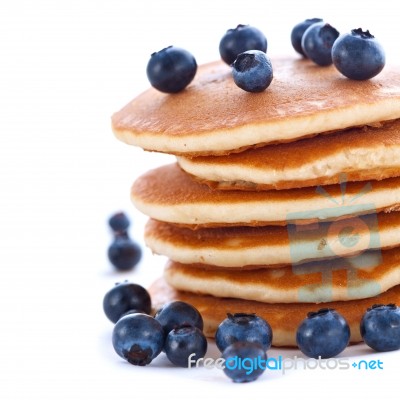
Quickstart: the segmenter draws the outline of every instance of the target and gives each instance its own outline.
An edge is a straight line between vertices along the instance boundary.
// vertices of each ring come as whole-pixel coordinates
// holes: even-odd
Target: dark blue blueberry
[[[189,366],[189,362],[193,367],[199,358],[203,358],[207,350],[207,340],[202,331],[194,326],[188,326],[171,330],[168,334],[165,341],[164,350],[169,360],[175,365],[186,368]]]
[[[222,354],[222,358],[225,359],[224,367],[224,373],[235,382],[240,383],[254,381],[265,371],[266,367],[267,356],[265,351],[258,343],[242,342],[235,342],[224,350]]]
[[[293,47],[296,51],[297,52],[305,57],[306,57],[301,45],[302,38],[304,33],[307,29],[307,28],[313,24],[318,22],[322,22],[323,20],[319,18],[314,18],[310,19],[306,19],[305,21],[301,22],[294,26],[291,33],[291,42]]]
[[[134,242],[126,235],[116,235],[113,241],[108,249],[108,258],[111,263],[117,270],[122,271],[127,271],[133,269],[138,263],[141,259],[142,255],[142,251],[140,246],[135,242]]]
[[[232,66],[232,73],[234,81],[238,87],[249,92],[262,92],[269,86],[273,78],[273,72],[270,60],[264,52],[257,50],[250,50],[238,55]]]
[[[219,51],[222,59],[229,65],[233,63],[239,54],[249,50],[259,50],[265,53],[267,50],[267,40],[264,34],[258,29],[252,26],[239,24],[235,29],[229,29],[222,38],[219,45]]]
[[[155,319],[158,320],[163,327],[166,335],[172,330],[180,327],[187,326],[193,326],[203,330],[203,320],[201,315],[197,309],[191,305],[187,303],[180,301],[174,301],[165,304],[159,309],[155,315]]]
[[[161,351],[163,347],[165,338],[164,332],[160,324],[155,319],[148,315],[135,313],[121,318],[116,324],[113,330],[112,339],[113,346],[118,355],[130,363],[134,365],[144,366],[150,363]]]
[[[377,351],[391,351],[400,349],[400,307],[398,307],[394,304],[390,304],[386,305],[375,305],[366,312],[361,320],[360,329],[361,334],[366,344],[373,349]]]
[[[303,34],[302,43],[302,48],[307,57],[320,66],[326,66],[332,64],[332,57],[331,53],[332,47],[335,41],[339,36],[339,32],[333,27],[331,25],[324,22],[320,22],[311,25]]]
[[[351,33],[342,34],[335,42],[332,49],[332,57],[334,65],[342,74],[348,78],[356,80],[364,80],[372,78],[381,72],[385,64],[385,53],[379,42],[367,31],[365,32],[361,28],[352,30]]]
[[[145,288],[137,284],[126,281],[122,283],[118,283],[109,291],[105,294],[103,301],[103,308],[106,315],[114,324],[121,318],[121,316],[125,313],[131,310],[141,310],[147,314],[151,313],[151,300],[149,294]]]
[[[270,325],[263,319],[253,314],[237,313],[235,314],[228,314],[228,316],[219,326],[215,335],[216,344],[221,353],[226,348],[232,344],[239,341],[244,342],[259,343],[266,352],[271,346],[273,334]]]
[[[162,92],[169,93],[177,93],[184,89],[193,79],[197,70],[197,64],[195,59],[191,53],[183,49],[172,46],[170,46],[152,54],[147,66],[147,76],[152,86]]]
[[[126,232],[130,225],[130,221],[126,214],[123,212],[119,212],[117,213],[116,213],[110,217],[108,222],[110,227],[113,231],[117,233],[122,232]]]
[[[345,319],[333,309],[322,309],[317,312],[310,312],[305,320],[299,326],[297,330],[296,337],[297,345],[303,353],[309,357],[316,358],[329,358],[334,357],[343,351],[348,345],[350,338],[350,329]]]

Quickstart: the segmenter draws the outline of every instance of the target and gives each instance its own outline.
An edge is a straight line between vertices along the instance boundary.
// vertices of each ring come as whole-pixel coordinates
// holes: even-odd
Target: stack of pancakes
[[[206,335],[212,336],[227,313],[256,313],[269,321],[274,333],[273,345],[294,346],[296,328],[309,311],[333,307],[346,318],[351,328],[351,342],[360,341],[359,322],[366,309],[376,303],[400,303],[400,201],[400,70],[388,67],[373,80],[358,82],[344,78],[332,67],[319,67],[308,61],[287,58],[273,60],[274,79],[270,87],[263,93],[247,93],[235,86],[228,66],[219,61],[200,67],[192,84],[181,93],[170,95],[149,89],[113,115],[113,130],[119,139],[147,150],[177,155],[177,162],[148,172],[137,180],[132,187],[132,200],[136,207],[151,218],[146,226],[145,241],[152,251],[170,258],[163,276],[150,287],[154,306],[177,299],[192,303],[203,314]]]

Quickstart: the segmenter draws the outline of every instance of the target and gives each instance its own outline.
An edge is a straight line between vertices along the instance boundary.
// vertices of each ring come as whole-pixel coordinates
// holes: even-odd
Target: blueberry
[[[130,221],[126,214],[122,212],[119,212],[114,214],[109,218],[108,222],[110,227],[113,231],[117,233],[120,232],[126,232],[130,225]]]
[[[201,315],[197,309],[191,305],[187,303],[180,301],[174,301],[165,304],[159,309],[155,315],[155,319],[158,320],[163,327],[166,335],[173,329],[185,326],[193,326],[199,328],[197,329],[203,330],[203,320]]]
[[[378,304],[367,310],[362,319],[360,325],[360,332],[366,344],[373,349],[377,351],[391,351],[400,349],[400,307],[398,307],[394,304],[382,305]]]
[[[224,367],[224,373],[235,382],[241,383],[246,382],[254,381],[265,371],[266,367],[267,356],[265,351],[258,343],[244,342],[235,342],[226,348],[222,353],[222,357],[225,361]]]
[[[162,92],[169,93],[177,93],[184,89],[193,79],[197,70],[197,64],[195,59],[192,54],[185,50],[174,46],[170,46],[152,54],[147,66],[147,76],[152,86]]]
[[[331,50],[335,40],[339,37],[339,32],[333,27],[331,25],[324,22],[320,22],[311,25],[303,34],[302,43],[302,48],[307,57],[311,59],[315,63],[321,66],[326,66],[332,64]]]
[[[155,319],[148,315],[135,313],[121,318],[116,324],[113,330],[112,339],[113,346],[118,355],[130,363],[134,365],[144,366],[150,363],[161,351],[163,347],[165,338],[164,332],[160,324]]]
[[[304,32],[306,31],[308,27],[318,22],[322,22],[323,20],[319,18],[314,18],[310,19],[306,19],[305,21],[301,22],[294,26],[291,33],[291,42],[293,47],[296,51],[297,52],[305,57],[307,57],[306,56],[302,48],[301,43]]]
[[[199,358],[203,358],[207,350],[207,340],[202,331],[194,326],[183,327],[174,329],[169,332],[166,338],[164,348],[166,354],[169,360],[175,365],[186,368],[190,365],[192,366]]]
[[[305,320],[302,321],[297,330],[296,337],[297,345],[303,353],[309,357],[316,358],[328,358],[336,356],[344,350],[348,344],[350,339],[350,329],[345,319],[333,309],[321,309],[316,312],[310,312]]]
[[[238,56],[232,65],[233,69],[232,70],[233,79],[237,86],[246,91],[251,92],[260,92],[265,90],[270,84],[273,78],[273,72],[270,60],[264,52],[257,50],[250,50],[238,55]]]
[[[145,288],[137,284],[126,281],[122,283],[118,283],[109,291],[105,294],[103,301],[103,308],[106,315],[114,324],[121,318],[121,316],[125,313],[131,310],[141,310],[147,314],[151,313],[151,300],[149,294]]]
[[[342,74],[348,78],[356,80],[364,80],[372,78],[381,72],[385,64],[385,53],[381,45],[369,31],[364,32],[361,28],[352,30],[351,33],[342,34],[335,42],[332,49],[332,57],[334,65]]]
[[[249,50],[259,50],[265,53],[267,50],[267,40],[263,33],[258,29],[252,26],[239,24],[235,29],[229,29],[222,38],[219,45],[219,50],[222,60],[229,65],[233,63],[239,54]]]
[[[235,342],[242,341],[254,343],[258,343],[266,352],[271,346],[273,334],[270,325],[263,319],[253,314],[237,313],[235,314],[228,314],[228,316],[219,326],[216,332],[215,338],[218,349],[222,352],[229,346]]]
[[[136,266],[140,260],[142,256],[142,252],[141,248],[138,244],[134,242],[126,235],[122,234],[123,235],[116,235],[113,241],[108,249],[108,258],[111,263],[117,270],[122,271],[126,271],[130,270]]]

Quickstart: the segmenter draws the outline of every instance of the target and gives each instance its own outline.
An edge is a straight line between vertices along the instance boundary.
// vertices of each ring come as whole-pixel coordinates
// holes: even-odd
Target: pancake
[[[322,135],[309,139],[305,139],[294,142],[261,147],[234,154],[228,156],[179,157],[178,161],[180,166],[187,172],[201,181],[219,189],[263,190],[270,189],[286,189],[320,185],[336,184],[342,182],[344,173],[347,181],[379,180],[391,177],[400,176],[400,120],[396,120],[373,127],[354,128],[349,130],[328,135]]]
[[[145,241],[147,245],[154,253],[164,255],[174,261],[187,264],[198,263],[231,268],[251,267],[268,268],[314,260],[354,255],[369,249],[390,248],[400,246],[400,212],[391,212],[351,218],[338,221],[307,225],[300,228],[294,225],[282,226],[209,228],[194,230],[150,219],[145,228]]]
[[[209,269],[195,268],[190,265],[170,261],[164,271],[164,277],[168,284],[178,290],[211,295],[218,297],[229,297],[271,303],[293,303],[297,302],[312,303],[318,303],[332,301],[345,301],[376,296],[381,293],[400,283],[400,252],[397,248],[392,250],[366,252],[356,257],[317,261],[305,264],[282,268],[234,271],[227,271],[220,268],[216,269]]]
[[[322,303],[318,305],[307,303],[277,303],[273,304],[230,298],[220,298],[207,295],[200,295],[188,292],[178,291],[169,286],[163,279],[159,279],[151,285],[149,289],[154,309],[158,309],[164,304],[170,301],[179,300],[187,302],[199,310],[204,320],[204,333],[209,337],[214,337],[217,327],[226,317],[228,313],[255,313],[268,321],[273,331],[273,346],[285,346],[296,347],[295,337],[297,328],[309,311],[316,311],[321,308],[333,308],[343,315],[350,327],[351,333],[350,343],[356,343],[362,341],[359,325],[362,317],[368,308],[375,304],[384,304],[395,303],[400,304],[400,286],[396,286],[377,296],[368,299]]]
[[[147,172],[136,180],[131,191],[131,198],[136,208],[150,217],[162,221],[189,226],[193,228],[238,225],[260,226],[265,225],[285,225],[289,222],[305,224],[317,221],[334,220],[349,216],[396,210],[400,208],[400,178],[391,178],[380,181],[364,182],[352,182],[345,184],[314,188],[314,187],[275,191],[222,191],[214,190],[193,180],[174,163]]]
[[[274,78],[270,87],[262,93],[248,93],[238,88],[233,81],[230,67],[219,61],[200,66],[193,82],[182,92],[175,94],[164,94],[151,87],[112,116],[112,127],[116,137],[126,143],[142,147],[147,150],[186,155],[226,154],[267,143],[286,142],[313,135],[400,118],[400,70],[388,66],[373,80],[356,81],[345,78],[332,66],[320,68],[308,60],[293,58],[272,59]]]

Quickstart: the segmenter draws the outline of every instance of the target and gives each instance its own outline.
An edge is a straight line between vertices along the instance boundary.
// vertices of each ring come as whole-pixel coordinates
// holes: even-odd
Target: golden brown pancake
[[[206,295],[201,295],[188,292],[178,291],[169,286],[163,279],[159,279],[151,285],[149,289],[154,309],[158,309],[164,304],[170,301],[180,300],[190,303],[199,310],[204,320],[204,333],[209,337],[214,337],[217,327],[226,317],[228,313],[255,313],[268,321],[273,331],[273,346],[296,346],[296,330],[309,311],[316,311],[322,308],[332,308],[338,311],[347,321],[350,327],[351,333],[350,342],[355,343],[362,341],[359,325],[362,317],[368,308],[375,304],[400,303],[400,286],[396,286],[377,296],[360,300],[331,302],[319,304],[301,303],[277,303],[273,304],[230,298],[222,298]]]
[[[137,209],[152,218],[162,221],[189,226],[193,228],[238,225],[260,226],[265,225],[285,225],[289,222],[305,224],[317,221],[334,220],[351,215],[359,215],[399,209],[400,203],[400,178],[391,178],[380,181],[362,182],[351,182],[346,185],[335,185],[284,190],[254,191],[224,191],[214,190],[193,180],[174,163],[149,171],[137,179],[131,190],[131,198]]]
[[[356,81],[345,78],[332,66],[320,68],[310,61],[292,57],[272,60],[274,71],[274,79],[268,89],[261,93],[248,93],[238,88],[233,81],[230,67],[219,61],[200,66],[194,80],[185,90],[177,94],[166,94],[150,88],[130,102],[112,117],[112,127],[117,138],[129,144],[139,146],[147,150],[186,155],[226,154],[267,143],[287,142],[318,134],[400,118],[400,69],[387,66],[374,80]]]
[[[195,293],[212,295],[218,297],[227,297],[271,303],[318,303],[332,301],[345,301],[376,296],[392,287],[400,284],[400,252],[397,248],[388,250],[365,252],[356,257],[317,261],[309,263],[280,268],[251,270],[229,271],[219,268],[215,269],[194,267],[189,264],[182,264],[170,261],[164,271],[164,277],[168,284],[178,290],[189,291]]]
[[[322,259],[355,255],[366,250],[384,248],[390,248],[400,246],[400,212],[373,214],[330,222],[309,225],[297,226],[232,227],[214,228],[202,228],[195,230],[150,219],[145,228],[145,242],[154,253],[164,255],[176,262],[188,264],[199,263],[222,267],[236,268],[249,267],[270,268],[308,261]]]
[[[245,151],[227,156],[179,157],[178,161],[181,167],[200,181],[219,189],[265,190],[270,189],[285,189],[341,183],[344,178],[349,181],[379,180],[391,177],[400,176],[400,120],[396,120],[373,127],[354,128],[349,130],[283,144],[271,145]]]

